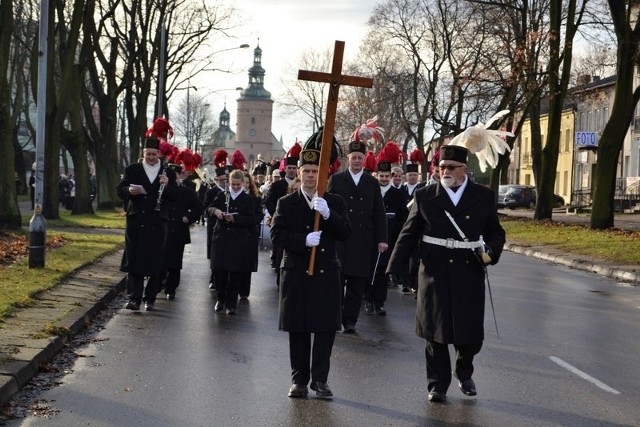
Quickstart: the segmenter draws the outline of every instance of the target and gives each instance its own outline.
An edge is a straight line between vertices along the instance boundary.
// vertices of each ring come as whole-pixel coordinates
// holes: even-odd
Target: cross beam
[[[341,85],[371,88],[373,85],[373,79],[362,77],[342,75],[342,63],[345,43],[342,41],[335,41],[334,53],[331,74],[327,73],[303,70],[299,70],[298,75],[298,80],[312,81],[325,83],[329,83],[329,94],[327,104],[320,155],[319,169],[318,173],[317,190],[318,196],[322,197],[326,190],[327,185],[330,159],[332,149],[339,90]],[[316,247],[312,247],[307,274],[311,276],[314,274],[314,270]],[[316,211],[314,221],[314,231],[318,231],[320,222],[320,214]]]

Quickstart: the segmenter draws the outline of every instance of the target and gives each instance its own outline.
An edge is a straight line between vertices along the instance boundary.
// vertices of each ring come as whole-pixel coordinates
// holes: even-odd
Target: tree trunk
[[[13,6],[11,0],[0,0],[0,7],[0,50],[0,227],[17,228],[21,227],[21,218],[17,202],[14,172],[13,126],[10,122],[11,118],[10,101],[11,96],[7,77],[12,33],[13,29]]]

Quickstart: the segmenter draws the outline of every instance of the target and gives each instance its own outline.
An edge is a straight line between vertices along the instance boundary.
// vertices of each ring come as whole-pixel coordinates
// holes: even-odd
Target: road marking
[[[559,358],[552,356],[548,357],[555,363],[571,372],[588,381],[592,383],[605,391],[609,392],[613,394],[622,394],[615,389],[592,377],[586,373],[573,366]]]

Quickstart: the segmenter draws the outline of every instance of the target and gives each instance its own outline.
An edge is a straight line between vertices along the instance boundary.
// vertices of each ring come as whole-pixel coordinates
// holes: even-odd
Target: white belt
[[[482,242],[478,241],[461,241],[449,238],[447,239],[438,238],[426,235],[424,235],[422,239],[425,243],[428,243],[436,245],[443,246],[449,249],[474,249],[482,247]]]

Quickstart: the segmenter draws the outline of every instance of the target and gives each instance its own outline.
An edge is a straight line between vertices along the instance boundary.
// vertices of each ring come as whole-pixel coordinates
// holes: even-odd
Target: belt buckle
[[[455,240],[451,238],[447,238],[446,241],[445,247],[449,249],[454,249],[455,247]]]

